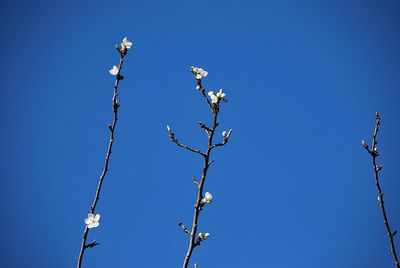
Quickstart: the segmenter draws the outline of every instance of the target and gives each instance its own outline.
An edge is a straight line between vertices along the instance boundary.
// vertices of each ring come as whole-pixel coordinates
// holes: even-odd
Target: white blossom
[[[209,73],[201,68],[192,66],[191,65],[191,69],[190,67],[191,72],[195,75],[196,79],[200,79],[207,76],[208,74]]]
[[[208,92],[208,96],[210,97],[213,104],[214,104],[218,103],[219,99],[218,98],[213,91],[209,91],[211,92]]]
[[[204,233],[199,233],[198,235],[198,239],[201,240],[206,240],[210,235],[211,234],[207,233],[202,234]]]
[[[168,132],[171,132],[171,130],[169,126],[170,125],[165,126],[167,127]]]
[[[203,204],[207,203],[211,203],[213,200],[212,194],[208,192],[206,192],[203,199],[202,198],[202,202]]]
[[[223,131],[222,134],[223,137],[226,138],[228,133],[226,132],[228,131]]]
[[[88,214],[88,216],[89,217],[85,218],[85,223],[89,229],[92,228],[98,227],[99,226],[100,214],[96,214],[95,216],[92,214]]]
[[[218,103],[220,100],[224,100],[222,101],[227,102],[226,95],[223,91],[223,89],[220,89],[218,93],[216,94],[212,91],[208,92],[209,97],[210,97],[213,104],[214,104]]]
[[[218,97],[218,99],[222,100],[226,102],[227,102],[226,95],[223,91],[223,89],[220,89],[216,96]]]
[[[131,43],[127,38],[128,37],[125,37],[122,42],[121,45],[121,47],[126,49],[130,49],[132,45],[132,41]]]
[[[112,69],[109,70],[109,73],[112,75],[116,76],[118,74],[119,70],[119,68],[118,67],[114,65]]]

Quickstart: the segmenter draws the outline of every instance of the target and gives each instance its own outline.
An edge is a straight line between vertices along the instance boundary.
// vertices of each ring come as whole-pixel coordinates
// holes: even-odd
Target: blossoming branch
[[[201,92],[201,93],[212,113],[212,126],[208,126],[200,121],[199,126],[204,130],[207,136],[207,147],[206,151],[202,151],[181,143],[175,136],[175,134],[168,125],[167,128],[170,140],[180,147],[184,148],[203,157],[204,162],[201,177],[199,181],[194,177],[192,177],[194,183],[198,189],[196,201],[194,208],[194,213],[192,223],[190,230],[181,222],[178,224],[189,237],[189,243],[187,251],[184,258],[183,268],[187,268],[189,264],[194,248],[201,245],[206,240],[210,237],[210,233],[206,232],[201,232],[197,233],[199,225],[198,224],[200,213],[207,204],[211,204],[213,201],[213,196],[210,192],[206,192],[203,194],[208,169],[214,160],[210,160],[212,150],[217,147],[225,145],[228,141],[231,134],[232,130],[226,131],[222,131],[222,141],[218,143],[213,143],[214,135],[219,124],[217,120],[221,105],[221,101],[227,102],[226,94],[224,92],[221,88],[216,95],[213,91],[209,91],[206,95],[206,91],[202,84],[202,79],[208,75],[208,72],[201,68],[192,66],[190,69],[195,77],[197,86],[196,89]],[[194,267],[198,267],[196,263]]]
[[[90,206],[89,213],[87,218],[85,218],[84,222],[86,225],[82,237],[80,252],[78,257],[77,268],[81,267],[84,254],[87,248],[91,248],[99,244],[94,240],[90,243],[86,242],[90,229],[98,227],[100,224],[100,214],[95,215],[95,211],[98,201],[100,197],[100,193],[103,181],[108,170],[109,162],[111,154],[114,141],[114,134],[118,117],[118,110],[120,106],[117,99],[118,95],[118,91],[119,83],[123,78],[121,71],[123,63],[124,58],[131,47],[132,43],[125,37],[122,42],[120,46],[116,45],[116,49],[120,57],[118,66],[114,66],[108,71],[111,75],[115,76],[114,93],[113,91],[112,103],[113,111],[114,115],[112,124],[108,125],[110,132],[110,138],[107,151],[104,165],[103,170],[99,179],[94,199],[92,205]]]

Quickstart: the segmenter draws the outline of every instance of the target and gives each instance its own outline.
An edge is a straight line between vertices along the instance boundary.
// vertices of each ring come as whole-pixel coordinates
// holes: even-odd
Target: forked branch
[[[189,235],[189,245],[184,258],[183,268],[187,268],[191,258],[194,248],[198,246],[209,237],[209,233],[198,233],[198,226],[199,216],[205,204],[212,202],[212,194],[207,192],[203,195],[203,190],[208,170],[213,161],[214,160],[210,160],[212,150],[217,147],[223,146],[228,142],[231,131],[222,133],[223,137],[223,142],[215,144],[213,142],[214,135],[218,126],[217,120],[220,109],[221,100],[225,101],[225,93],[221,90],[215,95],[211,90],[207,96],[201,82],[201,78],[207,76],[207,72],[200,68],[192,67],[191,70],[195,76],[197,85],[196,89],[200,91],[212,113],[212,126],[210,127],[201,122],[198,123],[200,127],[204,130],[207,135],[207,150],[204,152],[201,151],[182,144],[176,139],[174,134],[169,126],[167,126],[170,140],[179,146],[187,149],[192,152],[199,154],[203,156],[203,166],[201,178],[198,180],[192,177],[194,183],[197,187],[198,190],[196,200],[194,207],[194,211],[191,229],[190,230],[181,222],[178,224],[185,233]],[[198,267],[196,263],[194,267]]]

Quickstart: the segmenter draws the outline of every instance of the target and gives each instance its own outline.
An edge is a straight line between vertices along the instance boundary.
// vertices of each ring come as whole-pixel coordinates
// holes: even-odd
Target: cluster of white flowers
[[[126,51],[132,47],[132,42],[130,42],[126,37],[122,40],[121,45],[121,49],[118,48],[118,45],[115,46],[117,46],[117,50],[124,55],[128,52]],[[118,75],[119,71],[119,69],[118,67],[114,65],[112,69],[109,70],[109,73],[114,76]]]
[[[195,75],[196,79],[202,79],[202,78],[207,76],[208,74],[209,73],[201,68],[192,66],[191,65],[191,69],[190,67],[191,72]]]
[[[220,100],[222,100],[226,102],[227,102],[226,95],[223,91],[223,89],[220,89],[218,93],[216,94],[212,91],[208,92],[208,96],[210,97],[213,104],[217,104]]]
[[[207,203],[207,204],[212,203],[213,199],[213,197],[211,193],[207,192],[206,192],[202,200],[201,201],[201,202],[203,205]]]
[[[204,233],[204,234],[200,232],[198,235],[198,238],[200,241],[205,240],[211,235],[208,233]]]
[[[131,48],[132,44],[132,42],[131,42],[126,38],[128,37],[125,37],[122,42],[121,44],[121,48],[123,49],[127,49],[126,50]]]
[[[100,215],[98,214],[95,215],[95,216],[92,214],[88,214],[88,217],[84,219],[86,220],[84,221],[88,228],[91,229],[89,228],[94,228],[99,226]]]

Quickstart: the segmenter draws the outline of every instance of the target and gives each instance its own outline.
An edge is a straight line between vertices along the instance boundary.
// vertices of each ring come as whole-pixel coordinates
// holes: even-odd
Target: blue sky
[[[400,3],[396,1],[121,1],[23,1],[2,1],[0,12],[2,42],[0,48],[2,147],[0,191],[1,231],[0,267],[75,267],[86,214],[92,201],[108,143],[107,125],[112,121],[111,103],[113,79],[107,72],[119,60],[113,46],[126,36],[133,41],[133,47],[126,58],[120,90],[121,108],[112,158],[97,211],[102,216],[100,226],[89,233],[90,241],[96,238],[100,245],[86,252],[83,267],[101,268],[118,267],[180,267],[187,248],[187,238],[177,225],[182,219],[188,226],[192,218],[195,190],[190,177],[201,175],[202,159],[170,143],[165,127],[168,123],[182,142],[204,148],[207,140],[195,122],[201,120],[209,123],[211,116],[195,87],[193,76],[188,70],[191,65],[201,66],[210,73],[203,83],[207,89],[224,88],[230,101],[223,105],[220,118],[220,130],[232,128],[233,133],[229,144],[215,152],[205,190],[213,193],[214,201],[200,216],[200,231],[211,233],[211,238],[194,252],[193,259],[201,267],[302,267],[307,268],[394,267],[387,237],[378,205],[370,158],[360,147],[361,137],[370,143],[376,110],[381,111],[382,125],[378,144],[383,155],[377,160],[384,166],[381,178],[392,229],[400,229],[400,183],[398,170],[400,93]]]

